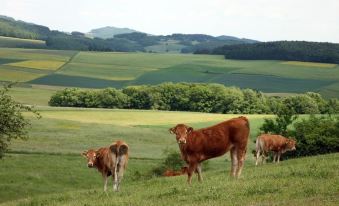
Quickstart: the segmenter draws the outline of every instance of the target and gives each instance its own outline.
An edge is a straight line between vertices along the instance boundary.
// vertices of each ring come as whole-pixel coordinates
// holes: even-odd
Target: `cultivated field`
[[[34,119],[30,114],[24,114],[33,121],[30,131],[30,139],[26,141],[15,140],[11,146],[11,151],[0,163],[0,205],[112,205],[116,204],[129,205],[259,205],[267,204],[312,205],[338,205],[339,161],[339,154],[328,155],[285,161],[278,165],[269,164],[255,168],[251,151],[254,147],[253,141],[264,117],[270,118],[272,116],[256,115],[246,115],[250,120],[251,134],[245,167],[242,178],[236,181],[229,178],[230,159],[228,154],[222,157],[210,160],[208,167],[204,173],[205,181],[200,185],[194,177],[192,186],[186,186],[186,176],[170,178],[151,177],[151,170],[159,164],[164,156],[163,151],[167,149],[178,149],[173,135],[168,133],[168,128],[179,122],[187,123],[195,128],[204,127],[235,116],[231,115],[211,114],[187,112],[146,111],[126,110],[85,109],[38,107],[43,118],[39,120]],[[107,145],[117,139],[124,139],[129,143],[131,151],[131,158],[122,186],[122,190],[118,193],[114,193],[110,190],[107,195],[102,192],[102,180],[100,174],[93,169],[87,169],[86,160],[79,154],[84,150]]]
[[[109,87],[121,88],[129,85],[152,84],[158,84],[164,82],[188,82],[219,83],[228,86],[235,86],[256,89],[268,93],[297,93],[311,91],[319,92],[326,97],[339,97],[339,66],[334,64],[326,64],[305,62],[275,61],[255,61],[225,60],[223,56],[211,55],[171,54],[143,53],[91,52],[58,51],[50,50],[16,49],[1,48],[0,53],[0,81],[17,81],[29,84],[68,87],[100,88]]]

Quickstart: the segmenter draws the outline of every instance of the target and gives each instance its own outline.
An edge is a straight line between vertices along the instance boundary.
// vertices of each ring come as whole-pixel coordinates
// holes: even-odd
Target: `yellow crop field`
[[[124,126],[147,125],[164,125],[182,123],[195,123],[206,122],[223,121],[232,118],[242,116],[238,114],[213,114],[209,113],[187,112],[159,111],[140,110],[98,109],[73,109],[49,110],[39,111],[44,118],[75,121],[85,123],[93,123],[108,124]],[[264,117],[269,117],[273,115],[245,115],[250,119],[261,119]]]
[[[56,70],[62,66],[65,62],[61,61],[57,61],[41,60],[26,60],[28,61],[23,61],[11,63],[10,63],[6,65],[21,67],[37,69],[48,70]]]
[[[11,71],[11,70],[4,69],[0,69],[0,80],[4,81],[23,82],[32,80],[45,75],[46,74],[42,74],[27,72],[15,70]]]
[[[337,64],[325,63],[308,62],[292,61],[284,61],[286,62],[282,62],[281,64],[292,65],[296,66],[311,67],[328,68],[333,68],[337,66]]]

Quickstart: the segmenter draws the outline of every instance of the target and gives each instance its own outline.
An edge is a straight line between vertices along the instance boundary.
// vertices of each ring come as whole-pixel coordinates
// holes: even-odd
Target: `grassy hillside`
[[[24,39],[16,38],[12,37],[8,37],[0,36],[0,47],[18,48],[45,48],[45,41],[40,40]]]
[[[319,92],[326,97],[339,97],[339,66],[335,64],[327,64],[304,62],[254,60],[250,61],[240,60],[225,60],[223,56],[213,55],[167,54],[142,53],[92,52],[84,52],[45,50],[8,49],[2,48],[0,54],[0,81],[17,81],[31,84],[70,87],[100,88],[109,87],[121,88],[129,85],[154,84],[165,82],[190,82],[219,83],[228,86],[235,86],[260,90],[269,93],[298,93],[310,91]]]
[[[235,116],[229,115],[182,112],[87,109],[59,108],[39,107],[40,112],[43,118],[39,120],[32,119],[32,126],[30,130],[30,139],[26,141],[17,140],[12,143],[10,153],[1,161],[0,174],[0,205],[103,205],[115,203],[138,205],[212,205],[235,205],[271,204],[310,205],[336,205],[338,201],[338,164],[338,154],[328,155],[285,161],[278,165],[269,164],[255,168],[252,154],[248,151],[243,176],[240,180],[236,181],[229,178],[230,161],[229,154],[209,161],[209,165],[204,173],[205,181],[200,185],[195,177],[191,187],[187,186],[185,176],[170,178],[151,178],[150,171],[160,163],[163,156],[163,150],[167,148],[178,149],[174,136],[168,133],[168,128],[179,122],[184,122],[196,128],[204,127]],[[84,150],[107,145],[117,139],[124,139],[129,143],[131,151],[131,158],[120,193],[109,192],[107,196],[102,191],[102,180],[99,173],[93,169],[86,168],[86,160],[79,154]],[[254,148],[253,140],[258,128],[262,123],[264,115],[249,115],[251,130],[251,139],[249,143],[249,151]],[[30,118],[30,114],[25,115]]]

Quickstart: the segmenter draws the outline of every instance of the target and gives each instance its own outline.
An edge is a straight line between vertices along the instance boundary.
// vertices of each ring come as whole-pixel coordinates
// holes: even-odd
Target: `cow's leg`
[[[259,161],[260,155],[260,150],[257,150],[256,155],[256,164],[255,165],[257,166]]]
[[[236,149],[237,148],[233,147],[230,152],[231,158],[231,171],[230,175],[233,177],[237,176],[236,175],[236,172],[238,164],[237,153],[236,154]]]
[[[108,191],[107,190],[107,186],[108,178],[107,174],[103,174],[104,184],[104,192]]]
[[[245,158],[246,152],[246,148],[238,148],[237,151],[237,157],[238,163],[237,167],[236,176],[238,179],[241,174]]]
[[[187,170],[188,177],[187,181],[189,185],[191,185],[192,175],[195,170],[196,172],[197,167],[197,163],[195,162],[192,163],[192,162],[189,163],[188,172]]]
[[[118,174],[118,164],[116,163],[113,169],[112,177],[113,179],[113,191],[117,191],[117,183],[118,179],[117,174],[118,176],[117,172]],[[116,160],[117,162],[119,161],[117,160]]]
[[[202,182],[203,178],[202,177],[202,167],[201,163],[198,163],[197,167],[197,171],[198,177],[199,182]]]
[[[126,158],[125,156],[121,156],[119,159],[119,161],[117,173],[117,186],[116,191],[118,191],[120,187],[121,182],[123,178],[124,169],[126,164]]]
[[[277,163],[281,162],[280,161],[281,153],[279,152],[277,152]]]
[[[273,152],[273,163],[275,163],[276,162],[277,154],[276,152]]]

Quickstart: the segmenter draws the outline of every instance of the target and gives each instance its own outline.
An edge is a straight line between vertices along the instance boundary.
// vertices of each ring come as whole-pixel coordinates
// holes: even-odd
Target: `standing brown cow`
[[[87,158],[87,162],[88,167],[93,168],[97,168],[102,175],[104,179],[104,190],[106,193],[107,187],[108,176],[112,175],[113,181],[113,189],[118,192],[121,181],[123,177],[123,173],[127,165],[128,161],[128,153],[129,147],[125,142],[118,140],[108,147],[99,148],[98,150],[89,149],[81,154]]]
[[[256,138],[256,165],[258,165],[260,155],[262,159],[262,163],[263,163],[267,156],[269,151],[273,151],[274,155],[273,158],[273,162],[277,161],[279,164],[281,154],[285,153],[287,151],[295,150],[296,141],[291,139],[286,138],[280,135],[264,134],[263,134]]]
[[[210,127],[204,128],[197,130],[193,130],[193,128],[183,124],[179,124],[174,127],[169,129],[170,133],[176,134],[176,139],[180,149],[182,158],[189,166],[187,173],[189,177],[187,181],[190,185],[193,172],[197,172],[199,181],[202,181],[201,170],[201,163],[205,160],[223,155],[224,154],[229,151],[231,152],[232,165],[231,176],[235,177],[239,177],[241,173],[245,157],[248,139],[250,130],[249,125],[249,120],[245,117],[237,117]]]

